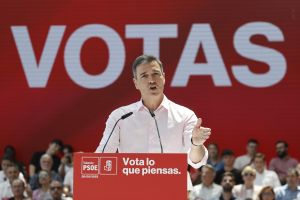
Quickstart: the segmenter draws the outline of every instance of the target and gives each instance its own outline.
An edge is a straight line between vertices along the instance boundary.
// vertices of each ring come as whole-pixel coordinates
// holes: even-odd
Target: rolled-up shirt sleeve
[[[208,156],[208,152],[207,148],[203,145],[203,146],[205,150],[205,154],[201,161],[197,163],[193,163],[189,156],[190,150],[192,149],[189,149],[188,154],[188,164],[194,168],[197,169],[206,164],[207,162]]]

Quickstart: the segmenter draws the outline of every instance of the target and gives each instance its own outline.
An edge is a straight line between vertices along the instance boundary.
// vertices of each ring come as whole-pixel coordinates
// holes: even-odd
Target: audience
[[[18,179],[19,175],[19,169],[17,165],[15,164],[11,164],[6,168],[5,173],[7,177],[7,180],[1,183],[0,186],[0,199],[8,199],[12,197],[13,197],[12,188],[12,182],[16,179]]]
[[[260,153],[256,153],[254,157],[253,164],[254,169],[255,167],[256,173],[256,177],[254,183],[255,185],[264,186],[271,186],[274,188],[280,186],[281,186],[281,184],[277,174],[273,171],[269,170],[266,169],[265,156],[264,154]]]
[[[56,140],[52,140],[49,145],[47,150],[45,151],[43,151],[35,152],[32,157],[30,162],[29,169],[29,176],[32,177],[36,174],[41,170],[40,160],[43,155],[46,154],[50,155],[51,156],[53,161],[52,170],[56,172],[58,172],[58,170],[60,163],[60,158],[56,155],[60,152],[61,148],[62,150],[63,144],[61,140],[54,139]]]
[[[232,150],[226,149],[227,150],[223,150],[222,155],[222,159],[224,164],[223,168],[216,173],[215,182],[215,183],[220,184],[222,179],[223,174],[226,172],[230,172],[234,175],[236,183],[237,184],[241,184],[242,182],[242,178],[240,173],[239,170],[235,169],[233,166],[234,161],[235,157],[234,158],[234,153]]]
[[[51,177],[48,171],[45,171],[41,170],[38,175],[40,187],[39,187],[33,191],[32,200],[44,200],[51,199],[50,190]]]
[[[198,200],[202,199],[209,200],[214,200],[219,198],[222,192],[222,188],[221,186],[214,183],[213,181],[215,177],[215,172],[214,168],[210,165],[203,165],[201,169],[201,177],[202,183],[198,185],[194,186],[193,192],[192,190],[189,197],[190,200]]]
[[[222,189],[222,193],[219,199],[220,200],[234,200],[237,199],[233,196],[232,191],[233,188],[235,184],[235,180],[234,175],[230,172],[225,172],[223,175],[221,183]]]
[[[249,139],[247,143],[246,149],[247,153],[245,155],[239,156],[235,159],[234,165],[233,167],[238,170],[241,171],[242,171],[244,167],[250,164],[257,150],[258,146],[258,141],[255,139]]]
[[[61,182],[54,180],[53,180],[50,185],[50,192],[52,199],[50,200],[72,200],[72,198],[68,197],[64,197],[63,194],[63,187]]]
[[[269,170],[267,168],[265,155],[261,153],[256,153],[258,143],[255,139],[250,139],[247,144],[247,154],[240,156],[235,160],[234,151],[226,149],[221,154],[221,161],[219,158],[219,149],[217,144],[213,143],[208,145],[208,164],[204,166],[195,174],[194,183],[199,182],[194,186],[194,190],[189,193],[188,199],[193,200],[271,200],[289,200],[300,199],[300,163],[295,159],[290,157],[288,153],[288,144],[281,140],[276,143],[276,147],[277,157],[273,158],[270,163]],[[62,148],[62,143],[60,140],[53,140],[46,151],[34,153],[30,165],[30,188],[26,183],[24,176],[20,171],[20,163],[16,160],[14,148],[9,145],[5,147],[4,153],[1,159],[0,172],[0,200],[31,200],[46,200],[70,200],[73,196],[73,147],[70,145],[66,145]],[[59,160],[59,152],[62,149],[63,154]],[[243,171],[241,173],[234,165]],[[39,163],[36,162],[39,157]],[[56,161],[56,167],[53,166]]]
[[[62,182],[62,180],[58,173],[52,170],[53,162],[52,157],[48,154],[44,154],[40,159],[40,163],[41,169],[49,173],[51,178],[51,180],[56,180]],[[31,177],[30,182],[31,189],[34,190],[40,187],[41,186],[39,182],[39,176],[40,175],[36,174]]]
[[[277,200],[291,200],[300,199],[300,186],[298,186],[298,182],[299,174],[297,170],[293,168],[292,168],[287,171],[286,181],[287,179],[287,184],[283,186],[279,187],[275,189],[276,199]]]
[[[18,179],[14,179],[12,182],[12,189],[13,197],[12,197],[7,200],[29,200],[31,199],[27,197],[26,198],[24,194],[25,192],[25,184],[22,180]],[[41,200],[47,200],[45,199],[38,199]]]
[[[65,177],[65,176],[69,170],[73,169],[73,147],[70,145],[64,145],[63,150],[63,157],[61,159],[61,163],[59,167],[59,174],[62,178]]]
[[[286,141],[280,140],[276,142],[276,147],[277,157],[273,158],[270,162],[269,169],[275,171],[278,175],[282,185],[284,185],[286,182],[286,176],[287,170],[291,168],[295,168],[297,166],[298,162],[297,160],[289,156],[288,151],[288,144]]]
[[[274,188],[270,186],[266,186],[262,188],[258,196],[258,200],[275,200],[275,193],[273,189]]]
[[[208,152],[208,157],[207,164],[208,164],[214,167],[214,168],[216,172],[222,169],[224,165],[222,161],[219,157],[219,149],[217,144],[213,143],[212,143],[207,146]]]
[[[244,181],[244,184],[235,185],[233,188],[232,192],[235,197],[239,200],[251,199],[255,200],[258,198],[258,194],[260,191],[262,187],[260,186],[254,185],[254,181],[255,179],[256,173],[255,169],[250,166],[246,166],[243,170],[242,172],[242,176]]]

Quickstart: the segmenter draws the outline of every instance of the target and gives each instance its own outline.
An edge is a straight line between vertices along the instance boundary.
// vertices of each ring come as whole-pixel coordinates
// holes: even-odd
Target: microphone
[[[112,130],[110,133],[110,134],[103,148],[102,152],[103,154],[106,146],[107,146],[108,142],[109,141],[112,134],[116,126],[121,119],[123,120],[132,115],[133,113],[134,112],[130,112],[128,113],[127,113],[123,115],[116,121]]]
[[[157,120],[156,120],[154,112],[152,112],[149,108],[149,112],[151,116],[151,118],[152,116],[155,121],[155,123],[156,127],[159,140],[161,149],[161,153],[163,153],[163,148],[161,140],[160,134],[157,123]]]

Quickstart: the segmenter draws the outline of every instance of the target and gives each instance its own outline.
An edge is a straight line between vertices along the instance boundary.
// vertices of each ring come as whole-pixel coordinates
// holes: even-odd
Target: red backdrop
[[[15,145],[19,159],[28,162],[32,152],[46,148],[51,139],[58,138],[74,146],[76,150],[91,152],[95,150],[102,135],[107,117],[112,110],[118,107],[139,100],[139,94],[133,86],[130,66],[134,59],[146,49],[147,53],[158,53],[165,66],[166,76],[166,85],[165,92],[168,98],[195,111],[197,115],[203,118],[204,125],[212,128],[212,135],[209,141],[218,143],[221,149],[229,148],[242,153],[249,138],[257,138],[261,144],[259,149],[270,157],[275,155],[274,143],[278,139],[285,139],[290,145],[290,153],[300,159],[298,134],[300,130],[298,123],[300,93],[299,45],[300,25],[299,15],[300,1],[283,1],[275,0],[245,2],[236,0],[224,1],[209,0],[201,1],[73,1],[2,1],[0,9],[0,79],[1,99],[0,125],[1,129],[0,144],[1,149],[8,144]],[[236,76],[233,65],[248,65],[250,73],[246,75]],[[80,60],[86,74],[75,70],[76,59]],[[145,25],[136,31],[130,32],[133,25]],[[82,44],[79,49],[76,56],[76,48],[71,44]],[[195,73],[187,81],[185,73]],[[58,43],[57,54],[50,55],[52,51],[56,52],[54,45]],[[155,34],[168,35],[156,40]],[[49,74],[49,78],[44,81],[39,79]],[[79,38],[79,30],[83,30],[81,42]],[[39,69],[34,65],[33,54]],[[104,73],[108,67],[112,73]],[[246,85],[241,79],[251,82]],[[160,26],[156,30],[150,25]],[[30,43],[34,53],[30,54]],[[41,71],[50,66],[47,72]],[[49,33],[51,26],[54,33]],[[274,72],[268,77],[267,72]],[[97,37],[98,30],[102,36]],[[46,42],[49,47],[46,52]],[[179,81],[184,81],[180,87]],[[259,45],[256,49],[250,48]]]

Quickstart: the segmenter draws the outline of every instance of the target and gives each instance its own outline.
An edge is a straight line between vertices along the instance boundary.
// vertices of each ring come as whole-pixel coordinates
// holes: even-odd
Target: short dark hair
[[[51,144],[56,144],[60,146],[60,150],[62,150],[63,146],[63,142],[59,139],[53,139],[51,142]]]
[[[276,143],[276,145],[280,143],[283,143],[287,149],[288,146],[288,143],[286,141],[282,140],[278,140]]]
[[[233,151],[229,149],[225,149],[226,150],[223,150],[221,155],[222,157],[225,156],[229,156],[227,155],[232,156],[234,155],[234,152]]]
[[[231,172],[224,172],[226,173],[222,174],[222,180],[225,178],[223,177],[230,176],[233,180],[235,183],[235,177],[233,173]]]
[[[69,153],[73,153],[74,151],[73,147],[71,145],[67,144],[65,144],[63,148],[64,149],[68,149]]]
[[[149,55],[142,55],[138,57],[137,57],[133,63],[132,65],[132,69],[133,77],[136,77],[136,70],[138,66],[144,63],[150,63],[154,61],[157,62],[160,67],[160,68],[163,73],[163,65],[161,61],[157,58],[155,56]]]
[[[252,138],[248,140],[248,145],[250,143],[254,143],[258,145],[259,144],[257,140]]]
[[[254,160],[256,158],[261,158],[265,163],[265,155],[262,153],[256,153],[253,159]]]

